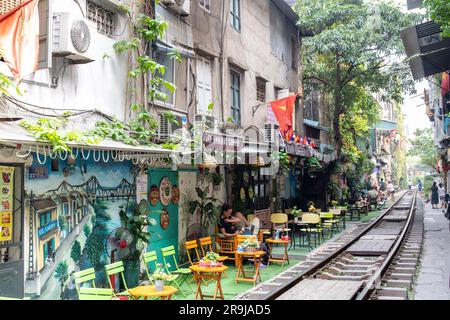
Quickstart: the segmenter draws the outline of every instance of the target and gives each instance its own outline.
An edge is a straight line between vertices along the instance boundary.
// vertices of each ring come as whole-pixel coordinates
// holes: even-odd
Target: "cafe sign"
[[[240,152],[244,146],[244,142],[242,137],[236,136],[226,135],[218,133],[204,132],[203,135],[203,146],[208,149],[212,150],[213,149],[224,151],[235,151]]]
[[[41,237],[42,237],[48,233],[52,230],[57,227],[57,222],[58,221],[54,220],[52,221],[46,225],[38,229],[38,236]]]

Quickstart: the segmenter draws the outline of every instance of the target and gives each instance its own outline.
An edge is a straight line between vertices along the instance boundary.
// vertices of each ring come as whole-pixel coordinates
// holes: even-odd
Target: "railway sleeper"
[[[323,273],[321,273],[317,278],[325,280],[337,280],[356,281],[360,281],[367,280],[370,276],[370,274],[365,275],[361,276],[349,276],[339,275],[335,275],[325,272]]]
[[[401,273],[393,272],[394,271],[387,273],[387,277],[394,280],[405,280],[412,281],[413,279],[414,274],[406,273]]]
[[[382,296],[397,297],[402,297],[407,299],[408,297],[407,289],[405,288],[385,287],[377,291],[377,293],[376,293],[378,297]]]
[[[382,286],[390,287],[405,288],[407,289],[411,287],[411,282],[407,280],[403,280],[391,279],[387,278],[389,279],[384,280]]]

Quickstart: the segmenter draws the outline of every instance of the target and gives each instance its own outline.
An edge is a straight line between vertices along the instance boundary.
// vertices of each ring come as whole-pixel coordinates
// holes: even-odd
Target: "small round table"
[[[282,263],[283,267],[286,260],[289,265],[288,246],[290,242],[289,240],[273,239],[267,239],[266,242],[268,243],[269,249],[269,255],[270,253],[269,262],[271,262]],[[284,246],[284,253],[282,258],[274,258],[272,253],[273,247],[273,245],[277,245],[278,244],[283,244]]]
[[[134,299],[137,299],[143,297],[146,301],[149,297],[152,298],[158,297],[162,299],[160,300],[165,300],[167,297],[167,300],[171,300],[172,295],[179,291],[175,288],[171,286],[167,286],[165,285],[163,289],[163,291],[157,291],[155,286],[142,286],[127,290]]]
[[[238,269],[235,281],[238,283],[239,281],[252,282],[255,286],[259,279],[260,282],[261,280],[260,272],[259,272],[261,261],[261,257],[266,253],[263,251],[258,251],[249,252],[245,252],[235,251],[235,253]],[[243,266],[243,262],[244,258],[249,258],[253,259],[254,263],[254,275],[250,277],[246,274]]]
[[[194,277],[197,283],[197,288],[195,297],[196,301],[199,295],[201,300],[205,297],[209,297],[215,300],[218,298],[224,300],[224,296],[221,285],[221,279],[222,275],[228,268],[227,266],[215,267],[203,267],[198,265],[194,265],[189,268],[194,272]],[[201,285],[204,279],[210,279],[216,282],[216,287],[213,295],[206,295],[202,293]],[[220,295],[217,295],[219,291]]]

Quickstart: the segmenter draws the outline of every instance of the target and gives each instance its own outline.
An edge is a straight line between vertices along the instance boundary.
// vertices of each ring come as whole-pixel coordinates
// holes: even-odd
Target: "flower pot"
[[[154,281],[155,285],[156,291],[163,291],[164,289],[164,281],[162,280],[156,280]]]

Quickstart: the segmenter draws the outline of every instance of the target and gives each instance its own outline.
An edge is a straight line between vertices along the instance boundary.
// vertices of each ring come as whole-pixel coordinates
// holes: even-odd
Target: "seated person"
[[[220,233],[221,233],[227,238],[231,238],[238,234],[242,234],[242,225],[246,226],[250,224],[248,222],[245,218],[239,211],[234,215],[233,215],[231,206],[225,203],[222,207],[222,213],[220,217],[220,220],[218,225]]]

